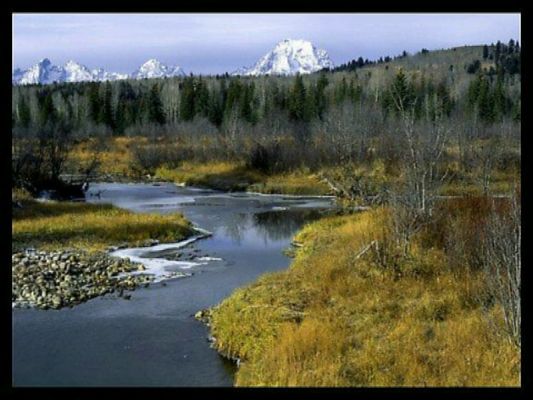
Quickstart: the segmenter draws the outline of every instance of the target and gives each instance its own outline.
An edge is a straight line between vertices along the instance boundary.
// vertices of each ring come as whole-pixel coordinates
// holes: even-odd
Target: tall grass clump
[[[504,312],[500,302],[482,303],[487,286],[483,270],[468,266],[469,257],[462,258],[463,268],[450,266],[448,250],[444,244],[452,232],[438,232],[442,227],[428,225],[414,236],[407,258],[395,248],[395,243],[388,238],[391,229],[390,210],[379,208],[363,213],[325,218],[306,226],[294,239],[304,246],[298,250],[294,262],[288,270],[265,275],[255,283],[239,290],[211,311],[212,334],[216,337],[215,347],[223,354],[241,359],[235,383],[240,386],[520,386],[520,351],[493,326],[505,324]],[[458,214],[450,222],[471,216]],[[378,256],[387,253],[386,262]]]

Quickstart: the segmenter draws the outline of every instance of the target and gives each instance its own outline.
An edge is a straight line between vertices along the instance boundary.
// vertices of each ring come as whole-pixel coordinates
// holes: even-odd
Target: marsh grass
[[[146,143],[148,139],[141,137],[117,137],[112,139],[106,140],[105,145],[98,154],[98,158],[100,162],[99,169],[99,173],[104,174],[119,175],[129,177],[134,177],[138,175],[138,171],[132,170],[133,154],[134,147],[140,144]],[[93,147],[96,146],[96,139],[89,139],[76,145],[69,155],[69,171],[76,174],[78,167],[88,164],[94,156],[94,151]]]
[[[329,217],[307,225],[294,239],[303,244],[289,270],[265,275],[255,283],[239,290],[211,311],[211,325],[216,347],[220,352],[243,359],[234,383],[242,386],[520,386],[520,352],[493,329],[479,301],[485,287],[481,272],[466,267],[449,269],[447,261],[448,255],[433,242],[418,237],[408,260],[398,260],[399,268],[388,268],[376,263],[370,250],[361,257],[361,250],[371,241],[385,242],[389,219],[387,209],[380,208],[360,214]],[[494,304],[488,311],[496,321],[502,321],[500,308]]]
[[[156,170],[156,178],[194,186],[202,186],[221,190],[238,191],[248,191],[272,194],[277,193],[299,195],[320,195],[329,194],[329,188],[317,176],[305,171],[298,171],[268,175],[250,168],[243,163],[227,162],[218,162],[202,163],[184,162],[180,167],[171,169],[162,166]]]
[[[24,200],[21,208],[13,209],[12,230],[12,247],[13,251],[27,247],[37,247],[47,250],[70,248],[98,251],[104,250],[107,246],[125,243],[133,246],[138,245],[148,239],[157,239],[163,242],[179,241],[192,234],[193,230],[189,222],[179,213],[165,215],[145,214],[135,213],[106,204],[101,205],[73,202],[38,202],[31,200]]]

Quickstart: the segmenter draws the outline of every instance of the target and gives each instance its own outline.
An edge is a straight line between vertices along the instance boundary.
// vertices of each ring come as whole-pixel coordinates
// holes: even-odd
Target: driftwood
[[[355,256],[355,260],[359,259],[362,256],[371,248],[374,246],[377,246],[377,240],[373,240],[366,246]]]
[[[330,188],[332,190],[336,193],[338,193],[350,199],[351,200],[353,200],[353,196],[346,189],[335,186],[328,178],[323,175],[321,177],[323,182],[325,182]]]

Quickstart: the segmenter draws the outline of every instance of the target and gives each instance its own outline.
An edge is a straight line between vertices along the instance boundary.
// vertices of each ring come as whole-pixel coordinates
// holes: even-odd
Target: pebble
[[[123,294],[124,290],[134,290],[139,284],[147,285],[153,278],[146,275],[123,275],[121,274],[137,271],[144,271],[145,267],[137,263],[133,263],[128,259],[117,259],[109,256],[105,253],[91,254],[76,250],[65,250],[52,252],[33,249],[12,253],[12,301],[15,306],[32,306],[43,309],[69,307],[86,301],[94,297],[118,291],[118,295],[130,300],[131,295]]]

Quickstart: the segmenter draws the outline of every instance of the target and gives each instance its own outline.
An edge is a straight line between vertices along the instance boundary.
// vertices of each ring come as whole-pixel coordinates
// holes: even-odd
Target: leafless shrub
[[[504,330],[513,344],[521,347],[521,207],[520,200],[516,194],[511,199],[510,211],[502,215],[494,210],[487,224],[483,246],[483,257],[485,274],[488,290],[498,304],[502,306],[504,318]]]

